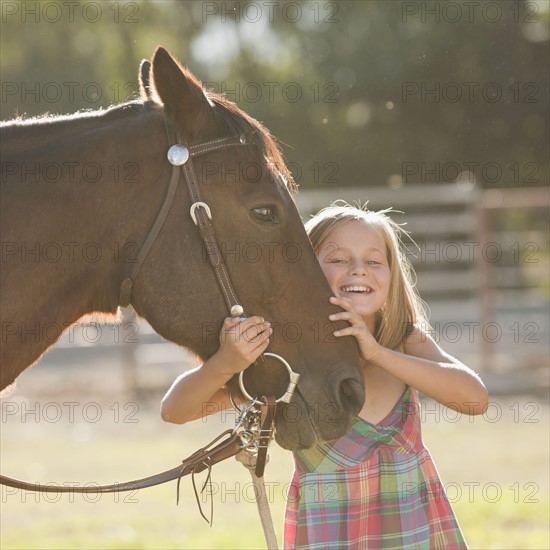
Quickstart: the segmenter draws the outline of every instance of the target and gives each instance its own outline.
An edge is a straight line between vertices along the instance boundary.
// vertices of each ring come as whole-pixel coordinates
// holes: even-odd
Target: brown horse
[[[269,350],[284,357],[301,378],[292,403],[277,408],[277,442],[288,450],[309,447],[318,439],[329,440],[344,434],[365,400],[357,347],[351,337],[336,341],[326,320],[335,309],[329,302],[331,291],[316,260],[291,195],[295,188],[276,143],[264,127],[221,96],[204,92],[199,81],[159,46],[150,62],[141,63],[141,99],[104,110],[57,117],[8,121],[0,127],[2,148],[1,261],[1,310],[2,344],[0,390],[10,385],[25,368],[37,361],[62,331],[88,314],[117,315],[121,284],[130,271],[162,205],[172,167],[165,158],[169,145],[165,129],[165,118],[188,146],[233,135],[248,135],[247,145],[206,153],[193,161],[205,202],[210,206],[215,230],[232,282],[248,315],[263,315],[275,327]],[[190,197],[181,180],[165,222],[143,264],[132,288],[131,306],[162,336],[189,349],[205,359],[219,348],[219,329],[228,311],[197,230],[189,215]],[[267,360],[263,366],[251,368],[246,388],[259,395],[286,389],[286,376]]]

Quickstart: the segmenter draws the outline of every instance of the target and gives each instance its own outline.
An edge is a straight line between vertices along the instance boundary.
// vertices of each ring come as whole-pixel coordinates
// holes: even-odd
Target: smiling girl
[[[346,435],[336,440],[318,444],[310,449],[294,452],[295,472],[288,496],[284,538],[284,548],[445,549],[467,547],[429,452],[422,444],[418,392],[462,413],[473,415],[483,413],[487,408],[488,394],[478,376],[470,369],[442,350],[426,331],[429,327],[423,304],[414,289],[411,268],[406,258],[400,238],[401,230],[384,212],[371,212],[345,205],[326,208],[305,224],[322,268],[334,294],[330,301],[344,310],[330,316],[330,320],[346,320],[350,326],[333,333],[338,338],[352,335],[358,343],[363,361],[366,395],[365,404]]]

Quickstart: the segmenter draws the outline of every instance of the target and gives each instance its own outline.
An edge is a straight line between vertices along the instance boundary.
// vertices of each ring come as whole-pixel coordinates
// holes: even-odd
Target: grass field
[[[42,495],[2,488],[0,545],[1,549],[78,549],[265,548],[247,471],[231,458],[213,468],[214,520],[212,528],[200,517],[189,477],[182,481],[180,505],[176,506],[176,482],[159,487],[123,495]],[[470,548],[549,549],[549,406],[538,398],[522,396],[494,402],[486,417],[456,419],[455,414],[428,403],[424,410],[424,439],[434,458]],[[148,475],[177,465],[181,460],[233,423],[233,416],[211,418],[181,427],[164,424],[159,418],[156,405],[140,406],[114,400],[98,404],[94,398],[35,400],[25,401],[13,394],[2,402],[0,470],[3,474],[45,483],[49,481],[91,483],[117,482]],[[281,536],[286,488],[292,469],[291,454],[273,446],[266,474],[272,511],[279,540]],[[210,502],[201,498],[205,513],[210,514]]]

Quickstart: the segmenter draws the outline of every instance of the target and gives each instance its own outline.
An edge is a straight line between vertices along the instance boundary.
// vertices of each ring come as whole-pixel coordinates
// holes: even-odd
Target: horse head
[[[331,332],[343,323],[328,323],[329,314],[338,310],[328,302],[332,292],[317,261],[292,198],[296,188],[275,142],[264,127],[222,96],[204,91],[199,81],[159,46],[151,61],[140,66],[141,98],[103,110],[56,117],[8,121],[0,125],[2,145],[1,220],[3,260],[0,266],[2,281],[0,320],[2,327],[0,389],[7,387],[48,349],[66,328],[89,314],[116,315],[119,304],[129,303],[159,334],[207,359],[219,348],[219,331],[236,295],[247,316],[260,315],[271,322],[273,332],[268,352],[281,356],[301,377],[292,402],[277,407],[277,441],[288,449],[310,447],[317,439],[330,440],[343,434],[363,404],[364,390],[357,343],[351,336],[336,340]],[[252,396],[283,395],[288,385],[288,372],[269,354],[244,374],[245,387]],[[219,283],[209,259],[211,250],[204,243],[190,214],[196,214],[202,229],[210,233],[217,244],[216,258],[224,258],[224,267],[232,292]],[[189,162],[175,171],[166,153],[178,141],[180,146],[176,161],[182,161],[181,152],[190,153]],[[186,183],[191,165],[201,198],[191,197]],[[240,385],[233,379],[229,385],[236,394]],[[212,226],[203,226],[208,208]],[[31,248],[36,261],[28,261],[27,249]],[[33,211],[32,223],[28,223],[28,211]]]
[[[270,321],[274,330],[269,350],[283,357],[301,377],[292,403],[278,407],[276,439],[281,446],[291,449],[310,447],[318,439],[327,440],[341,436],[362,406],[364,393],[357,346],[351,337],[337,341],[331,334],[336,325],[328,322],[328,315],[336,310],[328,301],[332,293],[318,264],[292,197],[295,186],[274,140],[263,126],[223,97],[204,90],[196,78],[173,59],[167,51],[158,47],[149,65],[143,61],[140,72],[143,100],[162,104],[165,117],[187,147],[232,135],[245,136],[243,145],[204,154],[193,160],[203,200],[209,207],[218,247],[225,261],[230,279],[247,314],[260,315]],[[190,349],[204,359],[210,356],[219,348],[219,332],[228,307],[208,259],[207,250],[189,213],[191,199],[181,181],[170,213],[134,284],[132,304],[138,314],[146,318],[159,334]],[[287,371],[269,357],[245,372],[246,390],[252,395],[283,394],[288,384]],[[229,384],[233,391],[239,390],[235,379]]]

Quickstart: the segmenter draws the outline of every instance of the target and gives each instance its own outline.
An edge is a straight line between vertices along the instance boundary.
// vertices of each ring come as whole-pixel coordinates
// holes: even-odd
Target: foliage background
[[[479,186],[499,187],[543,185],[548,179],[548,36],[549,5],[547,1],[453,2],[362,1],[234,2],[156,0],[88,2],[84,0],[70,12],[68,2],[25,2],[2,0],[1,118],[11,118],[14,114],[69,113],[79,109],[101,108],[122,100],[136,90],[138,61],[150,57],[156,46],[161,43],[195,73],[267,125],[286,146],[285,153],[301,185],[386,185],[402,174],[403,162],[426,163],[428,170],[438,162],[472,166]],[[498,163],[502,176],[481,169],[489,162]],[[417,173],[415,180],[435,181],[438,175]],[[335,163],[320,173],[308,167],[329,162]],[[442,93],[421,95],[421,90],[435,90],[438,85]],[[48,82],[64,87],[60,95]],[[404,96],[404,87],[418,91]],[[69,94],[70,83],[74,83],[74,98]]]

